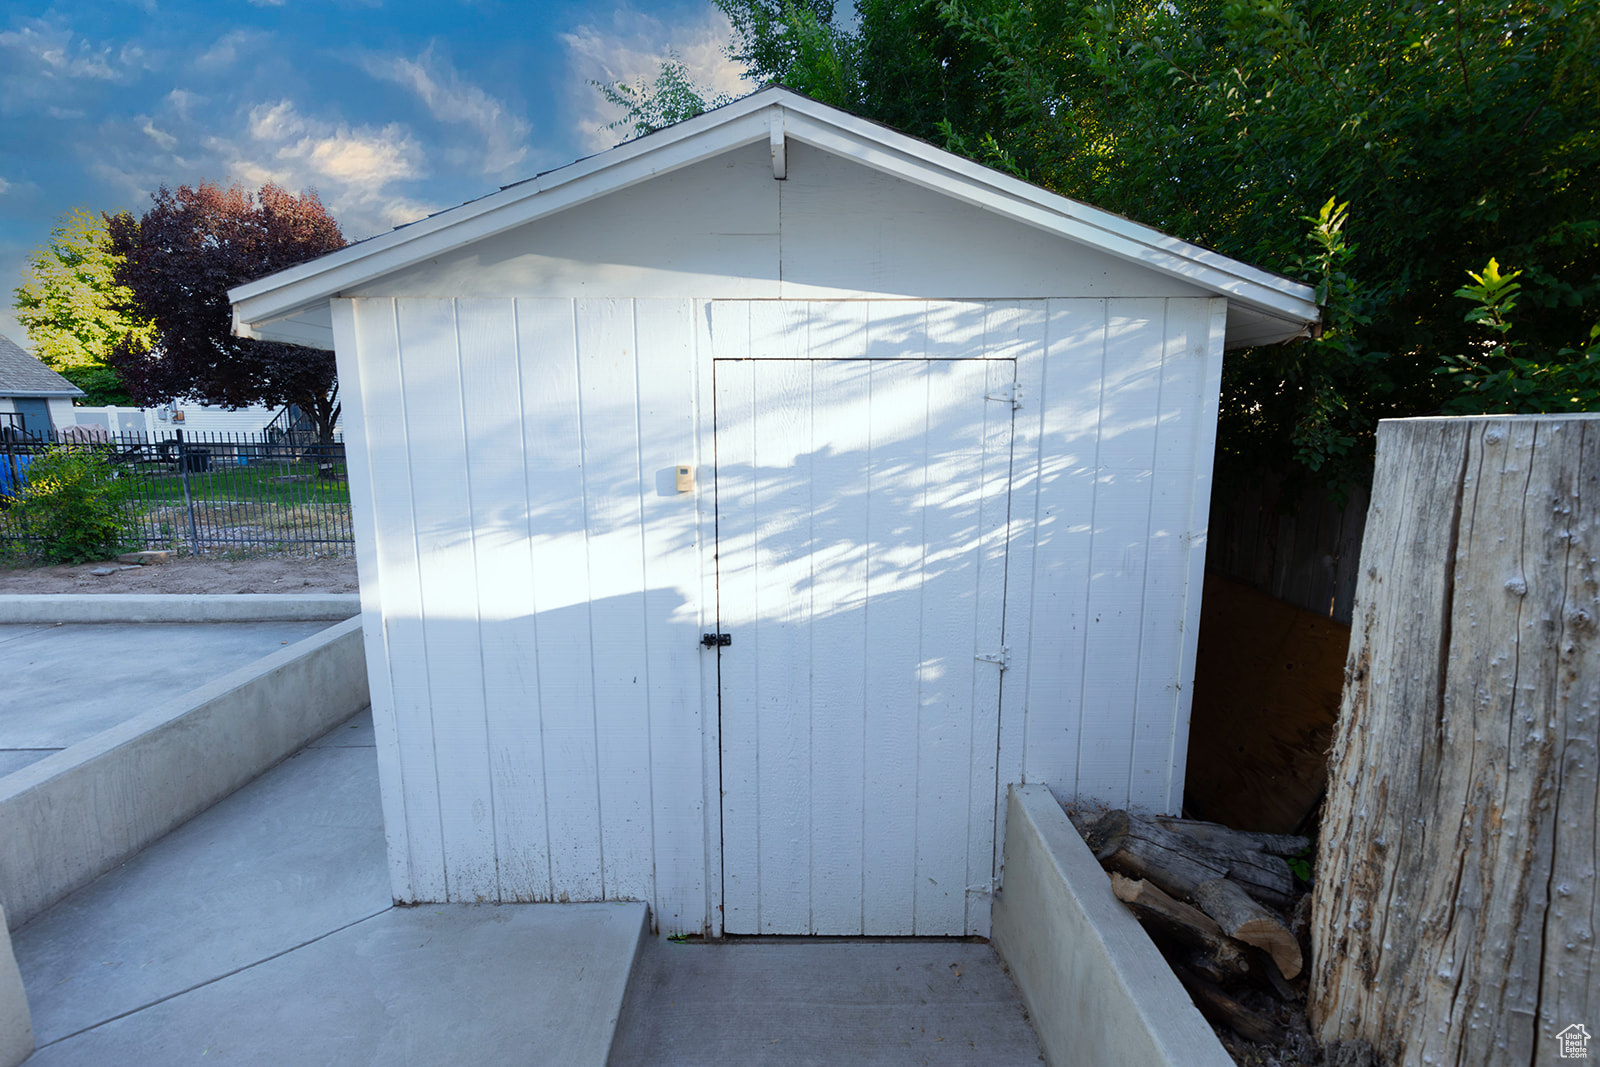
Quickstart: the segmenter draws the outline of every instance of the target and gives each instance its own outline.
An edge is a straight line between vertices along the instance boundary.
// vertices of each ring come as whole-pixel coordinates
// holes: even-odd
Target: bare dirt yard
[[[146,594],[353,593],[358,591],[356,566],[353,558],[282,555],[218,560],[205,557],[177,557],[165,563],[127,567],[114,561],[76,565],[0,567],[0,594],[47,594],[142,593]],[[117,567],[106,575],[91,572]]]

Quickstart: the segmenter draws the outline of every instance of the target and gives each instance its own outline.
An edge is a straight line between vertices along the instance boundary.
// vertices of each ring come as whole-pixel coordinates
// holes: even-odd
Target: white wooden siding
[[[719,738],[714,658],[697,647],[698,633],[713,625],[710,364],[718,330],[754,330],[753,358],[793,356],[799,335],[860,356],[899,358],[981,340],[984,355],[1014,360],[1022,393],[1007,470],[1012,484],[1007,515],[985,505],[976,535],[978,567],[1009,561],[1004,601],[985,593],[962,627],[1001,617],[1012,662],[997,682],[978,663],[965,686],[1000,686],[998,746],[964,744],[957,775],[965,792],[1025,778],[1056,789],[1171,810],[1179,797],[1205,507],[1223,302],[1205,298],[912,301],[722,302],[597,298],[363,299],[337,302],[340,372],[362,415],[352,461],[371,666],[396,896],[410,900],[647,899],[664,930],[718,932],[723,880],[740,878],[745,860],[721,854],[717,789]],[[881,761],[902,758],[904,745],[871,735],[838,796],[782,797],[815,813],[800,893],[818,879],[878,876],[916,863],[917,851],[963,846],[969,856],[964,911],[986,915],[993,860],[977,856],[989,826],[961,826],[966,844],[927,837],[887,803],[880,824],[855,828],[848,817]],[[815,691],[813,713],[846,721],[865,702],[894,700],[863,661]],[[881,516],[837,508],[831,564],[871,579],[875,563],[850,547],[874,539]],[[847,617],[810,623],[811,656],[861,641],[864,622]],[[809,383],[846,397],[872,384],[826,366]],[[695,464],[696,492],[676,493],[670,468]],[[975,722],[930,724],[938,732],[991,730]],[[814,492],[848,472],[816,468]],[[863,930],[882,928],[869,895]]]
[[[738,299],[986,298],[1202,296],[1200,287],[993,213],[798,141],[789,144],[789,178],[773,181],[768,144],[762,141],[429,259],[418,265],[364,283],[351,292],[365,296],[611,296]]]

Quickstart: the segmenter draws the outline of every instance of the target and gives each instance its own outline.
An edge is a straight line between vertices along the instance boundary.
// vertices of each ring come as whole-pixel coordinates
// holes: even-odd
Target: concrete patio
[[[649,935],[644,904],[393,906],[390,900],[372,724],[363,712],[12,933],[28,999],[38,1048],[28,1065],[152,1064],[735,1063],[1027,1064],[1043,1058],[1015,988],[988,944],[958,941],[668,943]],[[45,679],[60,665],[34,657]]]
[[[0,777],[124,721],[144,710],[326,628],[328,621],[268,621],[196,624],[176,623],[0,623],[0,655],[5,661],[6,699],[0,703]]]

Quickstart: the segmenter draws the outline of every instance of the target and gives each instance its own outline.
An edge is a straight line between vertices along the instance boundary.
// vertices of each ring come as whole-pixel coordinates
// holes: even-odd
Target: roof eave
[[[45,390],[39,389],[18,389],[0,385],[0,397],[16,397],[29,399],[62,397],[69,398],[83,397],[87,395],[84,391],[78,388]]]
[[[457,248],[758,140],[789,136],[968,203],[1218,293],[1268,318],[1285,321],[1289,336],[1304,335],[1320,318],[1313,288],[1164,234],[1147,226],[1033,186],[867,120],[857,118],[780,88],[767,88],[714,111],[329,255],[230,290],[236,334],[288,340],[273,324],[301,317],[347,290]],[[298,341],[331,348],[331,333],[314,335]]]

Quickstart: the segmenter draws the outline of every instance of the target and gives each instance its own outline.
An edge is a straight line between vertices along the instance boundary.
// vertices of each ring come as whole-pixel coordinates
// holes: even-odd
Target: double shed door
[[[826,344],[813,343],[808,358],[714,359],[716,564],[718,626],[733,642],[717,650],[721,759],[724,930],[732,934],[934,935],[986,934],[994,865],[998,733],[1015,360],[979,358],[826,358]]]

